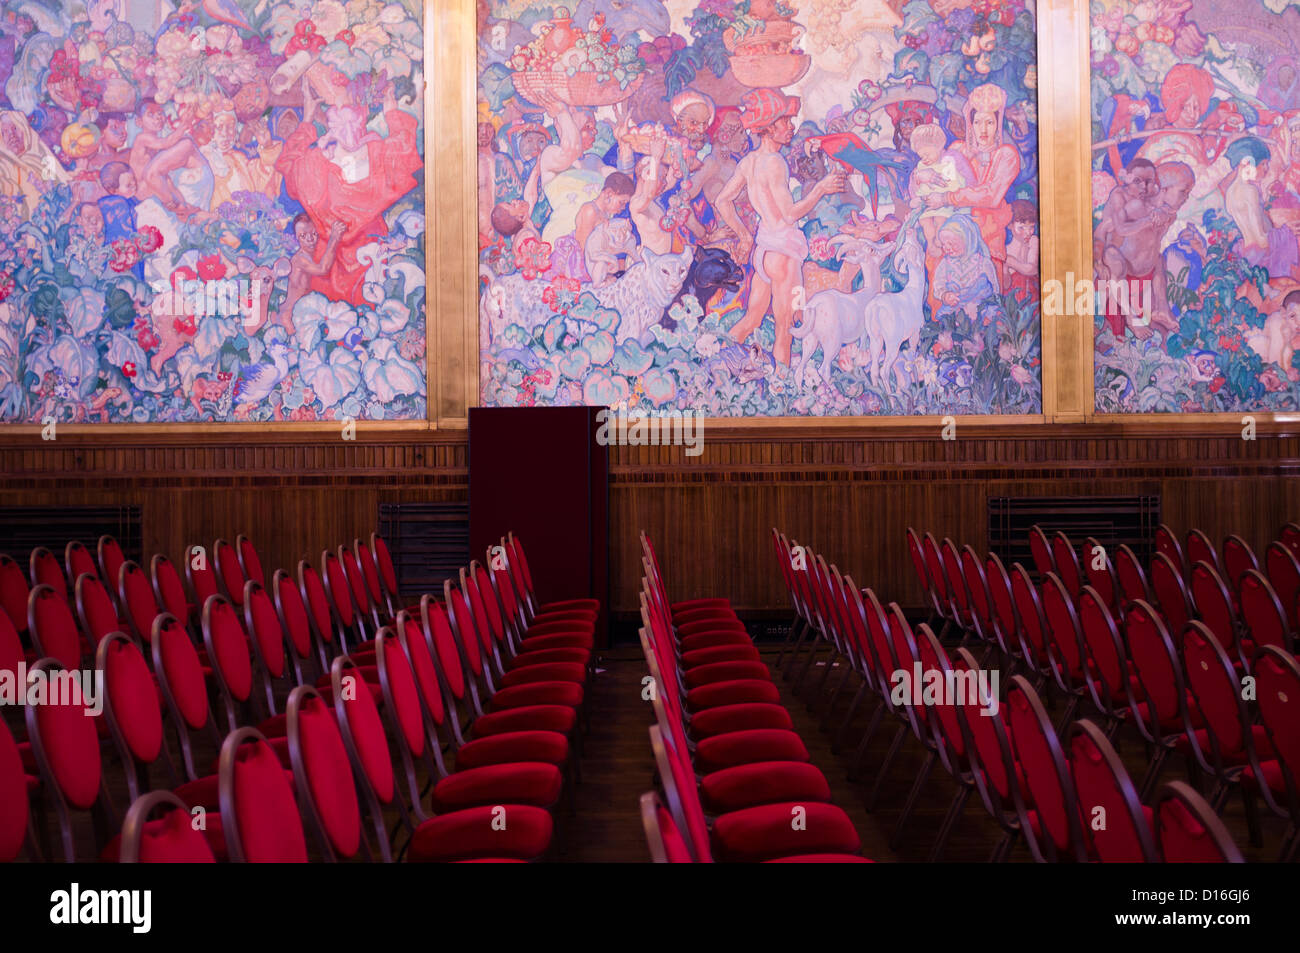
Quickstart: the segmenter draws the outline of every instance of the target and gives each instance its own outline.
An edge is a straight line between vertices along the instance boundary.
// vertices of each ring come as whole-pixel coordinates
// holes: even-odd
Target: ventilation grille
[[[379,508],[379,532],[388,544],[394,563],[400,590],[406,597],[433,592],[440,600],[444,581],[449,578],[456,578],[459,570],[470,561],[468,503],[380,503]]]
[[[78,540],[94,554],[100,537],[106,534],[116,538],[127,558],[139,562],[142,555],[142,509],[139,505],[89,506],[60,505],[56,506],[0,506],[0,549],[26,567],[31,550],[40,546],[50,548],[62,563],[64,550],[69,541]]]
[[[1032,571],[1033,563],[1029,542],[1029,530],[1036,524],[1051,538],[1058,532],[1064,532],[1078,550],[1089,536],[1094,538],[1109,551],[1122,544],[1129,546],[1144,565],[1148,564],[1154,549],[1154,532],[1160,521],[1160,497],[1156,495],[1105,497],[1038,497],[1026,498],[992,497],[988,499],[988,528],[989,548],[1009,567],[1014,562],[1019,562]]]

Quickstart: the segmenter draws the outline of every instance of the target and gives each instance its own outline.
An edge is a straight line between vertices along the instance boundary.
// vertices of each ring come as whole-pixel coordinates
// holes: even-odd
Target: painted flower
[[[225,277],[227,272],[226,262],[217,253],[199,257],[197,264],[197,277],[202,280],[217,280]]]
[[[135,363],[131,361],[127,361],[121,367],[121,371],[123,375],[129,379],[134,379],[137,375],[137,368]]]
[[[1023,386],[1032,382],[1034,378],[1033,373],[1027,368],[1020,364],[1016,364],[1011,368],[1010,375],[1015,382]]]

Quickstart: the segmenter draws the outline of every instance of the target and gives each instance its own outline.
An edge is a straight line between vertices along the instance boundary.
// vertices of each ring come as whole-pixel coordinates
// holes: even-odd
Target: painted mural
[[[591,404],[645,412],[692,411],[709,416],[1035,413],[1041,407],[1040,360],[1035,11],[1025,0],[702,0],[479,0],[479,124],[478,129],[481,398],[487,405]]]
[[[423,36],[419,3],[322,0],[95,0],[90,4],[3,0],[0,19],[0,421],[132,422],[387,419],[425,417],[424,221],[422,139]]]
[[[1096,409],[1100,412],[1187,412],[1288,411],[1300,407],[1300,245],[1300,7],[1282,0],[1093,0],[1091,25],[1094,241],[1097,278],[1128,296],[1127,308],[1113,296],[1095,309]]]

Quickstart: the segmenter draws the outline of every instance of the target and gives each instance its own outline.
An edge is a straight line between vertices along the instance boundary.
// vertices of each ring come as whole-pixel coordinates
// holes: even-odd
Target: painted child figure
[[[956,155],[944,152],[946,137],[941,127],[933,122],[915,126],[910,138],[910,146],[920,159],[910,178],[912,196],[923,207],[926,197],[932,194],[950,192],[964,187],[966,183],[959,169]],[[955,210],[949,207],[927,208],[920,217],[927,247],[932,247],[940,227]]]
[[[1008,294],[1022,301],[1032,301],[1037,297],[1039,282],[1039,239],[1036,233],[1037,223],[1037,210],[1033,202],[1022,199],[1012,201],[1012,221],[1011,226],[1012,238],[1007,247]]]

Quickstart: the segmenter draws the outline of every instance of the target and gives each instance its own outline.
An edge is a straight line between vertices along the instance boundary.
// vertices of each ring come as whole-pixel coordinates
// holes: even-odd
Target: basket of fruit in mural
[[[813,58],[799,50],[794,44],[803,32],[803,27],[785,20],[749,20],[745,28],[731,27],[724,32],[723,41],[728,54],[732,72],[741,84],[751,87],[783,87],[798,82],[808,72]]]
[[[513,82],[516,90],[523,98],[542,104],[551,96],[571,106],[595,107],[612,105],[630,99],[644,78],[645,63],[638,54],[635,38],[620,45],[604,24],[604,17],[598,14],[590,21],[588,30],[575,25],[563,8],[558,8],[554,20],[541,22],[533,28],[539,34],[532,42],[516,49],[508,63],[514,70]]]

